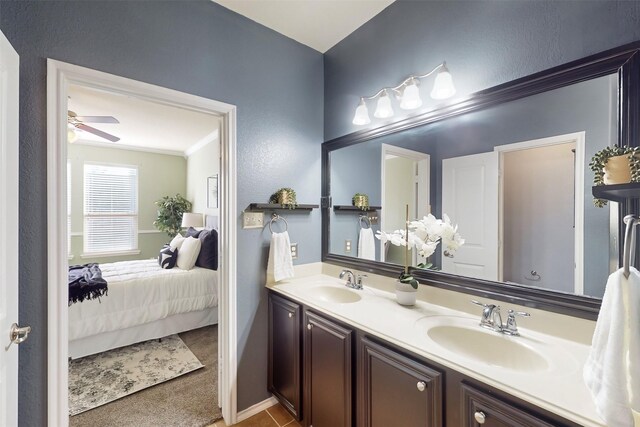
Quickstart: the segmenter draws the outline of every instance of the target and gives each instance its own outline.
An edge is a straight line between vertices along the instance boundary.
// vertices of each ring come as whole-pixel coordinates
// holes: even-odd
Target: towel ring
[[[640,221],[638,217],[634,215],[628,215],[624,217],[624,222],[626,225],[624,245],[623,260],[623,273],[626,279],[630,274],[630,270],[631,260],[633,257],[633,252],[635,252],[635,228]]]
[[[359,218],[359,224],[361,228],[371,228],[371,223],[369,217],[365,215],[360,215]],[[363,220],[364,220],[366,227],[364,226],[363,225]]]
[[[279,220],[281,220],[284,222],[285,226],[285,232],[288,231],[288,224],[286,220],[286,219],[275,213],[274,214],[273,212],[272,217],[269,223],[269,229],[271,233],[273,233],[272,226],[273,223]]]

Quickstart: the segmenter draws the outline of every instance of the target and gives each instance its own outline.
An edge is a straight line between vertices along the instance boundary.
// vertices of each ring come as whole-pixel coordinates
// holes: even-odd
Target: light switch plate
[[[351,251],[351,244],[352,246],[351,240],[345,240],[345,253],[350,253]]]
[[[290,248],[291,250],[291,255],[294,260],[298,258],[298,244],[296,243],[292,243]]]
[[[264,228],[264,216],[263,212],[252,212],[244,211],[243,214],[243,229]]]

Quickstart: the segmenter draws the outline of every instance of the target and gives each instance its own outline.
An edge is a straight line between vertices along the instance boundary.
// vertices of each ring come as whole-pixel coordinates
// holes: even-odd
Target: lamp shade
[[[430,95],[433,99],[445,99],[450,97],[454,95],[456,91],[452,81],[452,77],[447,68],[443,66],[436,76],[434,86],[432,91]]]
[[[352,122],[355,125],[365,125],[370,123],[370,119],[367,106],[364,100],[365,99],[361,99],[359,104],[356,110],[354,118]]]
[[[405,88],[403,92],[402,97],[400,104],[400,108],[406,110],[410,110],[418,108],[422,105],[422,101],[420,97],[419,90],[417,83],[415,79],[411,79],[407,86]]]
[[[183,215],[181,227],[185,228],[192,227],[196,228],[199,227],[203,227],[203,215],[199,213],[192,213],[185,212]]]
[[[75,142],[78,138],[77,132],[75,131],[75,127],[71,125],[68,125],[67,134],[67,138],[69,143],[71,143]]]
[[[374,113],[374,117],[379,118],[388,118],[393,116],[394,112],[391,104],[391,100],[386,90],[381,94],[378,100],[376,109]]]

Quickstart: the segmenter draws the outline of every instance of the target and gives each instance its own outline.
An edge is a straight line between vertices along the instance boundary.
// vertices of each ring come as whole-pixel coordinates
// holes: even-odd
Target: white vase
[[[415,289],[409,284],[403,283],[398,280],[395,284],[396,298],[398,304],[405,306],[412,306],[416,304],[417,289]]]

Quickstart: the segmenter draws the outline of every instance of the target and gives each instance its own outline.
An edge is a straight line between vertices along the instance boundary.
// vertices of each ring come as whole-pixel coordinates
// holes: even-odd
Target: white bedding
[[[69,306],[69,341],[97,334],[131,327],[155,321],[172,315],[202,310],[211,307],[216,307],[218,303],[218,275],[217,271],[197,267],[188,271],[176,268],[165,270],[158,266],[156,259],[99,264],[104,278],[108,283],[108,295],[99,300],[88,300]]]

